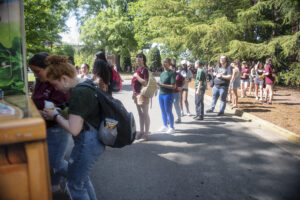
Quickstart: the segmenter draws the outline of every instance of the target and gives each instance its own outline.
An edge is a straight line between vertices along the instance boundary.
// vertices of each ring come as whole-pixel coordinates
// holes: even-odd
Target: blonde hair
[[[49,56],[48,56],[45,61],[48,66],[46,69],[46,76],[48,80],[60,80],[63,75],[67,76],[71,78],[75,78],[77,74],[76,70],[69,61],[67,56],[53,55]]]

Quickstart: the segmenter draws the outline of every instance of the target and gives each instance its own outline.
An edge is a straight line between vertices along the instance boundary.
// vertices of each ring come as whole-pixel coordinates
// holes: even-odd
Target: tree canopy
[[[159,50],[163,56],[178,60],[188,53],[190,58],[199,59],[207,63],[215,63],[220,54],[226,54],[232,59],[259,60],[263,61],[268,57],[273,58],[278,71],[285,72],[289,71],[290,76],[300,71],[300,35],[299,31],[300,3],[296,0],[241,0],[237,1],[227,0],[107,0],[100,1],[90,0],[48,1],[26,0],[25,5],[25,12],[27,43],[29,51],[41,50],[45,47],[44,41],[59,41],[58,33],[66,28],[64,23],[69,9],[75,9],[81,24],[80,31],[80,38],[84,47],[75,55],[85,58],[99,49],[105,49],[116,55],[118,62],[121,56],[125,57],[129,53],[133,54],[139,50],[147,48],[154,43],[159,44]],[[289,82],[296,83],[296,78]]]

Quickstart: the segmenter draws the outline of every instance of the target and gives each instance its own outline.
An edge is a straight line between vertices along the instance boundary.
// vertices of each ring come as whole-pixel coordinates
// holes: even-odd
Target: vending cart
[[[25,200],[29,199],[34,200],[45,200],[52,199],[48,159],[48,153],[46,139],[46,131],[45,122],[29,97],[27,91],[27,72],[25,59],[24,20],[23,5],[21,0],[0,0],[0,199]]]

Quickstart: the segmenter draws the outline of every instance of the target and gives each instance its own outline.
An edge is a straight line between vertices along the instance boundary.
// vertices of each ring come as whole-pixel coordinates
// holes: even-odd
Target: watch
[[[58,113],[54,115],[53,120],[54,121],[56,121],[57,117],[62,115],[59,113]]]

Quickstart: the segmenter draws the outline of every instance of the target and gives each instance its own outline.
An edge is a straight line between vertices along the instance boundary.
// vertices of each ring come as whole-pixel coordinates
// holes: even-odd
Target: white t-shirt
[[[76,76],[79,78],[85,80],[92,79],[92,78],[91,74],[87,74],[86,76],[83,76],[80,74]]]
[[[193,78],[193,74],[192,73],[188,68],[186,72],[186,70],[180,70],[180,72],[179,73],[186,79],[184,80],[188,80],[192,78]],[[183,89],[188,89],[188,82],[186,81],[183,87]]]

